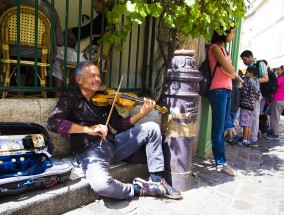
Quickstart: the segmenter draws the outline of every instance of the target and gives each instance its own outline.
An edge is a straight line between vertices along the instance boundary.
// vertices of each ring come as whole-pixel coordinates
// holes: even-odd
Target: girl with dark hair
[[[232,41],[234,37],[235,27],[231,27],[230,29],[225,32],[225,35],[219,35],[215,30],[211,40],[212,44],[208,50],[208,54],[211,71],[211,74],[218,62],[218,65],[211,83],[209,90],[209,102],[211,106],[212,110],[212,125],[211,138],[213,155],[215,160],[216,165],[216,169],[221,171],[230,176],[236,176],[236,172],[228,165],[225,154],[224,137],[225,125],[230,113],[231,103],[232,81],[236,76],[234,68],[230,57],[228,53],[225,48],[226,43],[228,43]]]
[[[278,83],[278,89],[274,94],[272,98],[272,101],[270,105],[271,110],[270,115],[270,122],[271,130],[272,134],[267,136],[267,139],[273,141],[279,141],[280,139],[279,135],[280,133],[279,128],[279,124],[280,116],[284,109],[284,65],[282,65],[277,69],[277,73],[278,77],[277,79]]]

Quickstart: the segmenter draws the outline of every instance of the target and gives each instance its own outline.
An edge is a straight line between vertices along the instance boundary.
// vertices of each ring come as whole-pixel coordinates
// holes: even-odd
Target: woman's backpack
[[[199,89],[198,93],[199,95],[204,97],[208,97],[208,92],[211,85],[211,81],[213,78],[215,74],[215,72],[217,68],[218,63],[217,62],[212,75],[211,77],[211,72],[209,62],[209,60],[207,56],[205,60],[204,60],[199,68],[200,76],[201,74],[202,78],[199,83]]]

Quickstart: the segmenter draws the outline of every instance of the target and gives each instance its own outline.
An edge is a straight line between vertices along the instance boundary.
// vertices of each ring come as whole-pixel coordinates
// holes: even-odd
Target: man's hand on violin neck
[[[155,108],[156,102],[152,100],[145,98],[144,99],[144,103],[140,109],[140,111],[138,113],[131,117],[130,121],[132,125],[136,124],[137,122],[145,116],[151,111]]]
[[[140,112],[143,116],[143,117],[153,110],[155,108],[156,102],[150,99],[144,98],[144,103],[140,110]]]
[[[108,131],[108,127],[106,125],[98,124],[99,125],[90,126],[86,128],[86,133],[88,133],[90,135],[97,135],[101,137],[103,139],[105,139],[107,135]]]

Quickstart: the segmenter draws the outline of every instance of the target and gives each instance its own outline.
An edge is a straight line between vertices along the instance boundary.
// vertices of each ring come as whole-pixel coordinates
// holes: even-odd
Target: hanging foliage
[[[144,22],[147,16],[152,16],[164,20],[168,27],[177,31],[186,36],[189,35],[193,38],[197,38],[201,36],[208,40],[210,36],[209,28],[214,29],[221,34],[232,25],[232,18],[242,19],[246,11],[246,4],[249,0],[242,1],[238,0],[224,0],[220,1],[212,0],[163,0],[159,1],[153,0],[149,0],[145,1],[141,0],[105,0],[106,5],[112,5],[112,7],[106,7],[107,18],[109,26],[114,26],[112,35],[104,39],[113,44],[119,49],[120,39],[124,41],[131,30],[132,24],[134,22],[141,24]],[[107,8],[112,8],[108,10]]]

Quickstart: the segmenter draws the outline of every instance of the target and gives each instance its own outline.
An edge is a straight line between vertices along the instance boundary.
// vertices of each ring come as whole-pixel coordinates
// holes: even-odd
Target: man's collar
[[[257,63],[257,59],[255,57],[254,61],[248,66],[252,66],[252,65]]]

